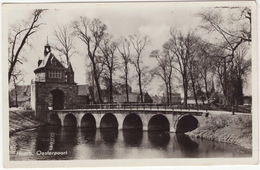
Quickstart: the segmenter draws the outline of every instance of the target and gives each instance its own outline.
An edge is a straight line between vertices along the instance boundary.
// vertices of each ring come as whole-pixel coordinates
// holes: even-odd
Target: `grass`
[[[219,115],[211,115],[206,121],[204,126],[198,128],[191,132],[186,133],[190,136],[190,137],[204,139],[221,142],[236,144],[243,147],[248,149],[252,149],[252,119],[251,115],[225,115],[221,114]]]
[[[34,111],[30,110],[10,110],[9,113],[9,134],[11,135],[16,132],[23,130],[32,128],[37,127],[42,125],[44,124],[38,121],[37,121],[34,115]]]

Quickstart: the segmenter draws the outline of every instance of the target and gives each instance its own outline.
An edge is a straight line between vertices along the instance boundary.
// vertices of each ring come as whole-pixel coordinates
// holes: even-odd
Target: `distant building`
[[[181,94],[179,93],[171,93],[171,104],[181,104]],[[163,96],[161,100],[161,103],[167,103],[167,94],[165,93],[163,93]]]
[[[117,95],[113,95],[113,98],[114,102],[118,103],[122,103],[127,102],[127,95],[125,94],[115,94]],[[139,102],[138,97],[139,99],[139,93],[134,92],[130,92],[128,96],[129,96],[129,102],[131,103],[135,103]]]
[[[160,102],[161,104],[162,98],[162,97],[155,95],[153,96],[151,96],[151,97],[153,101],[153,103],[159,104]]]
[[[153,103],[153,99],[152,98],[148,93],[147,91],[145,94],[144,92],[144,103]]]

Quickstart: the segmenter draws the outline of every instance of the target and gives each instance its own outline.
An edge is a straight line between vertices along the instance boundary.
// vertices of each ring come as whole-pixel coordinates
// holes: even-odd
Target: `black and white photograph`
[[[3,85],[5,92],[3,101],[4,115],[4,158],[6,167],[59,167],[63,166],[72,167],[101,166],[97,161],[105,161],[104,166],[110,163],[123,166],[138,165],[150,166],[155,165],[157,160],[171,166],[177,165],[198,164],[219,165],[226,164],[257,164],[259,153],[259,125],[257,75],[257,50],[256,1],[150,2],[120,2],[55,3],[6,3],[2,4],[3,32],[2,46],[3,52]]]

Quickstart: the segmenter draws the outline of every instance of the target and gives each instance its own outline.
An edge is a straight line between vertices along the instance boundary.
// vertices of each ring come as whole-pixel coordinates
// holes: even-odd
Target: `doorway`
[[[52,91],[51,92],[53,99],[52,103],[53,105],[53,110],[60,110],[64,109],[64,92],[62,90],[56,89]]]

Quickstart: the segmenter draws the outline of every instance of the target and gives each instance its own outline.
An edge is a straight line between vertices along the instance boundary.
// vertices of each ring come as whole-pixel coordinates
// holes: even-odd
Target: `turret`
[[[47,43],[44,47],[44,56],[46,57],[48,54],[49,53],[51,52],[51,48],[49,44]]]

